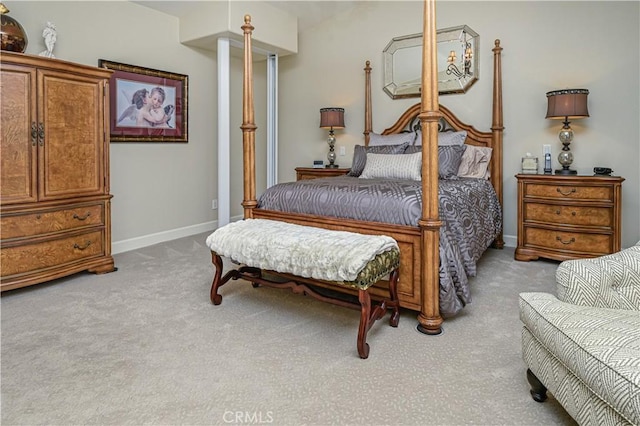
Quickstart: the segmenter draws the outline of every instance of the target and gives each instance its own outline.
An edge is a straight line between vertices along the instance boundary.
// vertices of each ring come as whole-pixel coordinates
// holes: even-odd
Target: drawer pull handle
[[[83,216],[78,216],[78,214],[74,214],[73,217],[75,219],[82,221],[86,220],[91,214],[92,213],[88,212]]]
[[[76,243],[75,245],[74,243],[74,249],[76,249],[81,250],[81,251],[86,249],[91,245],[91,241],[87,240],[84,246],[81,246]]]
[[[570,190],[571,191],[565,192],[561,189],[563,188],[558,187],[557,190],[557,192],[564,196],[567,196],[571,194],[576,192],[576,188],[575,187]]]
[[[575,238],[572,237],[571,239],[567,241],[563,241],[559,235],[558,237],[557,235],[556,240],[561,242],[562,244],[567,245],[572,243],[575,242]]]
[[[555,211],[556,215],[560,215],[561,214],[561,210],[559,209]],[[574,210],[573,212],[572,210],[571,215],[575,217],[577,213]]]

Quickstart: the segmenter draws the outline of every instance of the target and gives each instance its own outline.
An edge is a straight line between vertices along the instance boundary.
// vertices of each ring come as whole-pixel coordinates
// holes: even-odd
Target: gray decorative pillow
[[[395,134],[386,135],[382,135],[372,132],[371,132],[369,136],[370,137],[368,146],[395,145],[399,145],[405,143],[412,144],[416,137],[416,132],[407,132]]]
[[[448,131],[446,132],[438,132],[438,146],[443,146],[462,145],[465,143],[467,135],[467,131],[463,131],[455,132]],[[414,145],[422,145],[422,132],[418,132]]]
[[[394,179],[421,180],[422,153],[417,152],[413,154],[397,155],[367,153],[367,162],[360,178],[367,179],[377,178]]]
[[[405,143],[398,145],[388,145],[370,146],[366,147],[361,145],[355,145],[353,159],[351,168],[347,176],[359,177],[364,169],[367,161],[367,153],[388,154],[403,154],[409,143]]]
[[[466,149],[466,145],[453,145],[449,146],[438,146],[438,167],[439,177],[443,179],[449,179],[453,180],[458,179],[457,173],[462,160],[462,157]]]
[[[458,179],[457,173],[462,161],[462,157],[467,147],[466,145],[453,145],[449,146],[438,146],[438,173],[440,178],[454,180]],[[410,154],[422,151],[422,146],[408,146],[404,154]]]

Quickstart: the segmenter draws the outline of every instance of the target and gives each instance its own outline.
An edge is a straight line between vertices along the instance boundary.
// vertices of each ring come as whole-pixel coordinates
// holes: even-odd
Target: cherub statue
[[[44,39],[47,50],[42,52],[38,55],[50,58],[55,58],[53,51],[55,43],[57,39],[57,34],[55,25],[51,22],[47,22],[47,24],[44,30],[42,35]]]

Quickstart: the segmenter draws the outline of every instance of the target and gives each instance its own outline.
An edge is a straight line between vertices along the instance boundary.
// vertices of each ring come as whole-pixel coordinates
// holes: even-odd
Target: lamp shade
[[[590,92],[586,89],[565,89],[547,92],[548,106],[546,118],[551,119],[574,119],[578,118],[589,117],[587,106],[587,97]]]
[[[320,128],[344,128],[344,108],[328,107],[330,108],[321,108],[320,111],[321,116],[320,121]]]

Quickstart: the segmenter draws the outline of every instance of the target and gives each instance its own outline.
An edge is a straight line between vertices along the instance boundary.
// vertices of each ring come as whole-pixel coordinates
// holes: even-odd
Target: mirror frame
[[[437,30],[438,70],[438,88],[439,94],[465,93],[479,78],[479,62],[477,54],[479,50],[479,35],[466,25]],[[383,51],[384,61],[384,83],[383,90],[393,99],[421,97],[422,38],[422,33],[396,37],[390,41]]]

